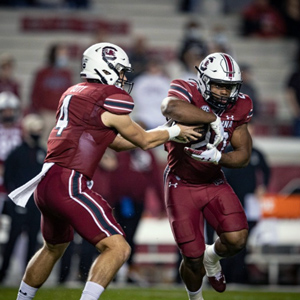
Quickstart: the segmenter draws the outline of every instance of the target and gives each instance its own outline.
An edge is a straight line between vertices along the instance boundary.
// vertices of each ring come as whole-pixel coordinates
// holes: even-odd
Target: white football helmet
[[[98,43],[91,46],[85,50],[83,54],[82,65],[82,70],[80,76],[87,79],[92,79],[99,80],[101,83],[109,85],[115,85],[122,88],[125,84],[129,86],[129,92],[131,91],[133,83],[123,80],[123,74],[121,79],[120,74],[121,71],[128,72],[132,71],[131,65],[128,57],[126,53],[123,49],[116,45],[109,43]]]
[[[236,103],[241,86],[242,82],[241,72],[239,67],[235,60],[229,55],[225,53],[213,53],[204,58],[199,67],[196,67],[198,73],[197,75],[199,83],[200,91],[205,100],[212,106],[217,109],[221,109],[223,110],[233,106]],[[212,93],[211,90],[211,82],[228,85],[232,86],[230,96],[228,97],[221,97]]]
[[[12,92],[6,91],[4,91],[0,93],[0,110],[7,109],[7,108],[16,109],[20,108],[20,101],[18,97],[14,94]]]
[[[19,115],[21,107],[21,102],[19,98],[14,94],[13,93],[8,91],[5,91],[0,93],[0,122],[12,122],[16,121]]]

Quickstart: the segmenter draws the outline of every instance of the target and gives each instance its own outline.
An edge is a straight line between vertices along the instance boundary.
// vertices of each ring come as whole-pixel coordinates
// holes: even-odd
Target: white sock
[[[23,281],[22,280],[20,286],[19,291],[17,296],[17,300],[29,300],[33,299],[38,289],[30,286]]]
[[[203,300],[202,293],[202,285],[199,290],[194,292],[189,291],[186,287],[186,290],[188,294],[189,300]]]
[[[206,252],[210,261],[214,263],[218,262],[218,261],[223,258],[222,257],[218,255],[215,251],[215,243],[213,244],[206,249]]]
[[[100,296],[103,292],[106,289],[100,285],[94,282],[89,281],[87,282],[86,283],[84,289],[81,296],[80,300],[98,300]]]

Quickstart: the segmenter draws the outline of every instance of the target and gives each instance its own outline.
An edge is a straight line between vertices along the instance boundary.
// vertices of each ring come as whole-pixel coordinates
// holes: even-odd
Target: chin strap
[[[94,69],[94,70],[98,75],[100,78],[102,83],[104,84],[108,84],[107,81],[100,73],[97,69]]]

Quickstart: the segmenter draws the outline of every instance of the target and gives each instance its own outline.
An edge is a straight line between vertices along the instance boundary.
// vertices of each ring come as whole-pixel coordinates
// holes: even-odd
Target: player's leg
[[[96,247],[101,254],[95,260],[89,272],[88,279],[82,293],[81,300],[97,300],[116,274],[119,269],[129,257],[131,251],[129,246],[124,237],[124,232],[113,216],[111,207],[108,204],[100,195],[88,188],[87,179],[79,173],[71,170],[68,174],[68,182],[70,186],[68,196],[69,200],[59,204],[59,208],[62,214],[66,216],[74,229],[79,235]]]
[[[183,255],[183,259],[179,269],[180,271],[180,275],[186,287],[186,289],[189,295],[189,299],[192,300],[202,300],[202,290],[203,276],[204,278],[206,272],[203,263],[203,255],[197,258],[190,258]]]
[[[41,231],[45,242],[42,248],[36,252],[27,265],[23,279],[20,286],[17,300],[22,300],[33,299],[34,296],[37,290],[48,278],[55,264],[63,254],[69,243],[73,238],[73,230],[66,218],[59,216],[58,209],[59,204],[63,204],[63,197],[61,197],[61,192],[62,188],[57,188],[61,182],[61,176],[52,176],[52,172],[57,169],[54,165],[48,172],[48,173],[39,184],[34,194],[34,199],[41,213]],[[57,208],[53,207],[57,202]],[[67,193],[67,188],[63,191]]]
[[[44,242],[43,247],[39,250],[36,253],[31,259],[28,264],[26,268],[24,276],[19,289],[17,300],[33,299],[34,296],[38,288],[42,286],[49,276],[55,264],[58,260],[63,254],[68,245],[68,243],[54,245]]]
[[[213,186],[208,189],[208,193],[211,194],[210,198],[212,199],[207,205],[204,210],[204,214],[206,219],[216,230],[219,236],[213,245],[207,245],[204,258],[204,264],[209,281],[216,291],[223,292],[226,287],[225,277],[220,264],[220,259],[232,256],[241,251],[246,245],[248,230],[247,220],[243,209],[238,198],[229,185],[225,184],[217,188]]]
[[[126,262],[131,252],[130,247],[122,235],[114,235],[104,239],[97,243],[96,247],[101,253],[96,259],[92,265],[88,277],[88,281],[96,282],[106,288],[122,265]]]
[[[215,242],[215,250],[220,256],[225,257],[230,257],[235,255],[245,248],[247,240],[248,234],[248,230],[246,229],[242,229],[242,230],[231,232],[227,232],[221,233],[219,237]]]
[[[202,288],[203,278],[205,274],[205,270],[203,264],[203,255],[205,248],[203,230],[204,232],[204,224],[200,205],[199,208],[196,201],[195,201],[198,189],[197,186],[192,187],[185,184],[173,175],[169,174],[166,180],[165,189],[165,200],[167,213],[175,240],[179,248],[183,258],[179,268],[180,275],[184,283],[190,300],[202,300]]]
[[[97,300],[112,280],[120,268],[127,260],[130,254],[130,247],[122,235],[114,235],[105,238],[99,241],[95,246],[100,252],[99,256],[95,260],[90,269],[88,276],[88,278],[81,296],[80,300]]]
[[[25,274],[22,280],[33,287],[40,287],[46,280],[50,274],[55,264],[58,260],[63,254],[69,243],[65,243],[56,245],[52,245],[46,242],[45,241],[42,248],[36,252],[36,253],[31,259],[28,264],[26,268]]]

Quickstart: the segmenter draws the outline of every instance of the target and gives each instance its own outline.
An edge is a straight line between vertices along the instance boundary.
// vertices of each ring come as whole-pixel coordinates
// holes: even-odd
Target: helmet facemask
[[[130,94],[133,88],[134,83],[127,80],[126,72],[132,72],[132,70],[131,68],[127,68],[124,66],[120,64],[119,63],[116,67],[117,70],[121,70],[117,72],[119,73],[119,78],[117,81],[115,85],[123,89],[129,94]]]

